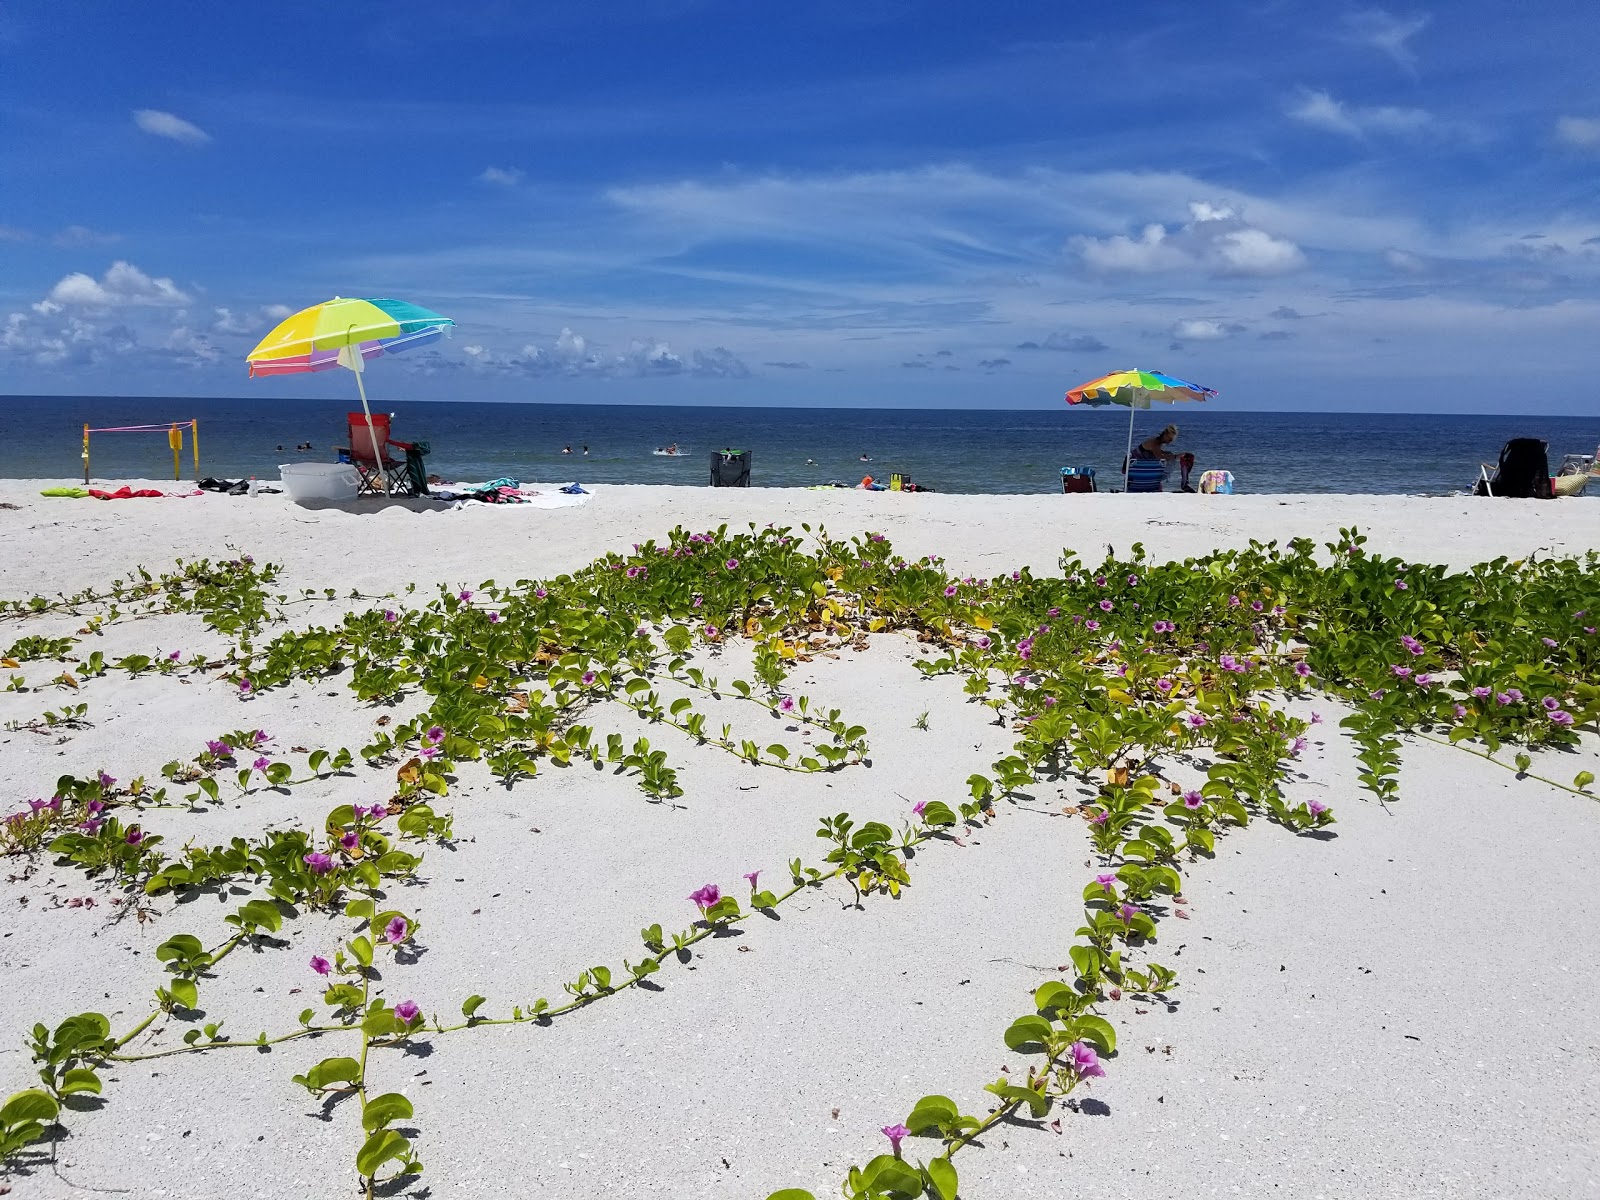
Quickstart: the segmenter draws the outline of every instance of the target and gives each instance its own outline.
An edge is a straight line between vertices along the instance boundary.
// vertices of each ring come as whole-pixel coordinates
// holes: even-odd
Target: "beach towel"
[[[583,495],[588,494],[586,489],[582,488],[576,481],[558,490],[566,495]]]
[[[134,490],[125,485],[113,492],[109,492],[99,489],[88,489],[88,494],[96,499],[105,500],[113,500],[133,498],[162,498],[165,494],[158,490],[150,489]]]
[[[1199,489],[1202,494],[1219,494],[1232,495],[1234,490],[1234,479],[1230,471],[1213,469],[1205,472],[1200,476]]]
[[[75,498],[86,498],[90,495],[87,489],[79,487],[64,486],[45,489],[41,490],[40,495],[50,497]]]

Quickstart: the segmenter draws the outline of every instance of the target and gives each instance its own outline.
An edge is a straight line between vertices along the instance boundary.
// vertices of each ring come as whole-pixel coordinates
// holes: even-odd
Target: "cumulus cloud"
[[[709,351],[695,350],[692,355],[694,375],[705,378],[744,378],[751,375],[747,365],[737,356],[725,348],[718,346]]]
[[[1326,91],[1306,89],[1287,107],[1287,115],[1304,124],[1327,131],[1359,139],[1374,134],[1400,135],[1417,133],[1429,127],[1433,120],[1432,115],[1421,109],[1390,106],[1365,107],[1345,104]]]
[[[118,259],[98,281],[86,273],[74,272],[57,282],[46,297],[49,302],[64,306],[99,307],[105,308],[142,306],[177,307],[189,304],[192,300],[168,278],[153,278],[130,263]]]
[[[194,124],[170,112],[151,109],[141,109],[134,112],[133,118],[138,128],[151,135],[193,145],[204,144],[211,140],[210,135]]]
[[[1559,141],[1566,145],[1583,150],[1600,150],[1600,118],[1565,115],[1557,119],[1555,132]]]
[[[214,309],[214,317],[210,324],[210,333],[231,336],[264,336],[274,326],[292,313],[288,306],[279,304],[261,306],[249,312],[237,313],[229,307],[218,307]]]
[[[492,185],[506,187],[514,186],[522,181],[525,176],[522,170],[515,168],[504,168],[492,166],[488,166],[476,177],[479,182]]]
[[[1177,322],[1172,326],[1170,333],[1173,339],[1178,342],[1212,341],[1221,340],[1244,331],[1244,326],[1213,319],[1185,319]]]
[[[1148,224],[1138,236],[1076,237],[1069,244],[1089,269],[1104,274],[1125,273],[1149,274],[1197,269],[1216,276],[1271,276],[1298,270],[1307,265],[1304,254],[1294,242],[1250,225],[1231,208],[1198,201],[1189,203],[1191,221],[1173,231],[1159,223]]]
[[[1019,350],[1042,350],[1089,354],[1106,352],[1109,348],[1106,343],[1091,335],[1072,335],[1062,332],[1053,332],[1041,341],[1023,341],[1015,347]]]
[[[1408,43],[1431,23],[1431,17],[1426,14],[1404,17],[1399,17],[1383,9],[1375,8],[1349,13],[1344,18],[1345,30],[1350,40],[1376,49],[1407,70],[1415,69],[1416,56]]]

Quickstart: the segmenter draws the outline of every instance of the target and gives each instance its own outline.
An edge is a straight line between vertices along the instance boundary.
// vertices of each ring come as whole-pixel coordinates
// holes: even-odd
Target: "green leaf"
[[[40,1089],[27,1089],[12,1094],[0,1108],[0,1126],[14,1125],[32,1121],[45,1122],[53,1121],[59,1113],[59,1104],[52,1096]]]
[[[937,1157],[927,1163],[925,1169],[937,1195],[937,1200],[957,1200],[958,1178],[956,1169],[947,1157]]]
[[[947,804],[941,801],[935,800],[926,803],[922,813],[922,819],[925,824],[935,827],[954,826],[957,822],[957,817]]]
[[[156,958],[161,961],[168,962],[179,959],[192,959],[204,952],[200,939],[191,934],[177,934],[163,942],[155,951]]]
[[[356,1163],[359,1175],[370,1179],[386,1162],[404,1157],[410,1150],[410,1142],[393,1130],[382,1129],[372,1133],[357,1154]]]
[[[487,999],[480,995],[474,994],[464,1001],[461,1007],[462,1014],[470,1020],[478,1009]]]
[[[1520,753],[1515,756],[1514,761],[1518,773],[1526,773],[1531,766],[1532,761],[1531,756],[1525,753]]]
[[[95,1071],[87,1068],[76,1068],[65,1071],[56,1089],[63,1095],[87,1093],[98,1095],[103,1091],[101,1081]]]
[[[955,1122],[959,1116],[959,1111],[953,1100],[941,1095],[928,1095],[919,1100],[904,1123],[912,1134],[919,1134],[929,1129],[940,1129]]]
[[[1076,1040],[1084,1041],[1094,1047],[1100,1054],[1109,1055],[1115,1053],[1116,1037],[1114,1026],[1103,1018],[1091,1015],[1084,1015],[1074,1019],[1069,1026],[1070,1031]]]
[[[347,917],[366,920],[370,918],[374,911],[374,902],[369,898],[364,897],[351,900],[346,906],[344,912]]]
[[[1019,1053],[1042,1053],[1046,1048],[1045,1043],[1052,1032],[1052,1024],[1044,1018],[1036,1015],[1029,1015],[1018,1018],[1005,1032],[1004,1041],[1007,1047]]]
[[[1586,770],[1578,772],[1574,778],[1573,785],[1577,789],[1582,790],[1586,788],[1595,781],[1596,775],[1592,772]]]
[[[338,1082],[355,1082],[361,1075],[361,1065],[352,1057],[334,1057],[323,1060],[311,1068],[306,1077],[309,1086],[315,1089],[321,1089]]]
[[[363,1127],[369,1134],[396,1121],[410,1119],[414,1115],[412,1103],[403,1095],[396,1093],[386,1093],[368,1101],[363,1111],[362,1118]]]
[[[178,978],[172,980],[169,986],[169,990],[174,1000],[184,1008],[192,1009],[197,1005],[198,991],[196,983],[189,979]]]
[[[248,902],[241,907],[238,915],[248,923],[275,933],[282,927],[282,914],[276,905],[270,901],[257,899]]]
[[[816,1200],[814,1194],[804,1189],[787,1188],[770,1194],[767,1200]]]
[[[348,945],[353,957],[364,967],[371,965],[373,958],[373,948],[371,942],[364,936],[357,936]]]

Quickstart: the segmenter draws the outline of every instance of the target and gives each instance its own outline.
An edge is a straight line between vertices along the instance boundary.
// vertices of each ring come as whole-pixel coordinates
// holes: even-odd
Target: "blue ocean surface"
[[[728,447],[752,451],[752,486],[807,486],[901,473],[938,492],[1021,493],[1059,491],[1061,466],[1092,465],[1103,489],[1119,485],[1129,420],[1126,409],[953,410],[685,407],[406,401],[386,403],[396,438],[430,443],[429,471],[462,482],[508,475],[532,482],[707,484],[710,453]],[[1600,440],[1600,417],[1490,416],[1238,411],[1188,404],[1136,413],[1136,440],[1175,422],[1182,430],[1174,448],[1196,454],[1195,479],[1207,467],[1231,470],[1239,492],[1448,494],[1464,490],[1511,437],[1532,436],[1549,442],[1552,471],[1567,452],[1593,454]],[[0,397],[0,476],[30,478],[81,477],[82,428],[198,419],[202,475],[275,479],[281,462],[333,460],[332,448],[345,442],[348,400],[204,398],[97,397]],[[105,433],[92,436],[92,476],[97,481],[171,477],[172,457],[163,433]],[[674,441],[683,453],[675,459],[652,453]],[[185,442],[183,477],[193,478],[190,446]]]

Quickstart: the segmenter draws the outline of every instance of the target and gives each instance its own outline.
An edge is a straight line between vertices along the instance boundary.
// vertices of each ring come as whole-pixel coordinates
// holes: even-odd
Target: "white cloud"
[[[175,307],[190,304],[190,297],[176,286],[170,278],[153,278],[126,261],[117,260],[98,281],[89,275],[79,272],[67,275],[53,287],[47,297],[48,301],[65,306],[104,307],[144,306]]]
[[[1293,119],[1314,127],[1356,138],[1363,138],[1371,134],[1413,134],[1428,128],[1433,120],[1432,115],[1421,109],[1388,106],[1366,107],[1347,105],[1324,90],[1304,89],[1286,112]]]
[[[1431,16],[1425,14],[1408,17],[1398,17],[1382,9],[1371,9],[1346,14],[1345,27],[1350,38],[1358,43],[1368,45],[1378,50],[1406,69],[1415,69],[1416,56],[1408,43],[1431,23]]]
[[[1187,319],[1176,322],[1170,331],[1172,337],[1179,341],[1212,341],[1224,339],[1234,334],[1245,331],[1242,325],[1226,323],[1213,319]]]
[[[150,109],[141,109],[134,112],[134,120],[139,129],[152,135],[188,144],[201,144],[211,141],[210,135],[192,123],[169,112]]]
[[[1385,262],[1394,270],[1405,274],[1418,275],[1426,273],[1428,266],[1424,259],[1413,253],[1397,249],[1389,249],[1384,252]]]
[[[1559,118],[1556,124],[1556,136],[1562,143],[1576,148],[1588,150],[1600,149],[1600,118],[1580,117],[1567,115]]]
[[[28,231],[15,227],[0,224],[0,241],[10,241],[21,242],[31,240],[32,236]]]
[[[1304,254],[1295,243],[1249,225],[1230,208],[1198,200],[1189,204],[1191,222],[1172,231],[1158,222],[1146,226],[1137,238],[1119,235],[1102,238],[1076,237],[1069,244],[1091,270],[1106,274],[1122,272],[1143,273],[1196,270],[1219,276],[1273,276],[1297,270],[1307,265]]]
[[[506,187],[514,186],[522,181],[524,177],[524,172],[516,168],[504,168],[488,166],[477,177],[478,181],[487,184]]]
[[[291,315],[295,311],[289,305],[279,304],[271,304],[263,306],[261,310],[263,317],[276,322],[280,322]]]
[[[744,378],[750,375],[749,368],[739,357],[723,347],[719,346],[709,351],[694,350],[693,355],[693,373],[697,376],[709,378]]]
[[[215,316],[209,328],[212,333],[234,336],[248,336],[263,337],[275,325],[291,314],[292,310],[287,305],[276,304],[260,306],[252,313],[236,313],[228,307],[218,307],[214,309]]]

